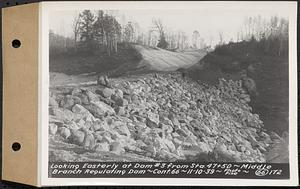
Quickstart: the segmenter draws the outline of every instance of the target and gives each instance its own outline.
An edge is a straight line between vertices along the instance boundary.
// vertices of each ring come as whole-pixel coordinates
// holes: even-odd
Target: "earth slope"
[[[116,76],[129,75],[139,73],[147,73],[153,71],[174,71],[180,68],[187,68],[200,61],[200,60],[207,52],[200,50],[194,50],[186,52],[172,52],[167,50],[134,44],[122,43],[119,47],[118,53],[111,56],[107,56],[106,51],[100,51],[87,54],[82,53],[57,55],[58,56],[50,56],[49,69],[51,73],[61,73],[69,75],[77,75],[89,73],[100,74],[107,74],[116,77]]]
[[[139,66],[142,67],[146,67],[151,70],[162,71],[175,71],[180,68],[187,68],[199,62],[206,54],[207,53],[203,50],[194,50],[182,52],[174,52],[158,48],[152,48],[139,45],[135,45],[134,48],[141,54],[142,58],[142,59]]]

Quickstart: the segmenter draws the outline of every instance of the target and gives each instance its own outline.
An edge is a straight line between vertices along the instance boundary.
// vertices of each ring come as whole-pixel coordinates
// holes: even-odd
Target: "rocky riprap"
[[[273,144],[283,139],[274,133],[269,134],[264,130],[264,126],[258,115],[251,113],[252,109],[248,104],[251,97],[242,89],[241,82],[227,81],[221,78],[218,85],[214,86],[195,81],[182,77],[180,73],[151,74],[111,79],[110,86],[95,85],[71,87],[51,87],[49,105],[49,131],[50,161],[192,161],[246,162],[268,162],[267,153]]]

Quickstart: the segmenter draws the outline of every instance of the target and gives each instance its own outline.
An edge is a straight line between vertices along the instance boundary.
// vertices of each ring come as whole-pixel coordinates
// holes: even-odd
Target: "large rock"
[[[69,139],[71,143],[79,145],[82,145],[84,141],[85,135],[86,134],[82,131],[74,129],[71,129],[71,135]]]
[[[110,151],[115,152],[113,153],[120,154],[125,152],[125,151],[123,147],[120,142],[112,142],[110,145]]]
[[[106,120],[98,120],[94,122],[93,123],[92,125],[93,131],[106,131],[110,130],[110,128]]]
[[[109,143],[105,142],[103,143],[97,143],[95,147],[95,151],[98,152],[106,152],[110,151],[110,147]]]
[[[94,149],[95,145],[95,138],[91,131],[87,129],[82,129],[85,135],[84,139],[82,144],[84,148],[92,150],[90,149]]]
[[[138,95],[134,94],[132,94],[131,99],[132,102],[136,104],[140,103],[139,102],[139,98]]]
[[[163,139],[164,144],[167,146],[170,152],[175,152],[176,150],[176,148],[174,144],[171,140],[165,139]]]
[[[64,121],[61,119],[55,116],[51,115],[49,115],[49,123],[53,123],[57,125],[59,127],[64,125]]]
[[[90,104],[89,98],[86,94],[82,94],[80,97],[81,101],[83,105],[87,105]]]
[[[49,126],[49,134],[51,135],[55,135],[57,133],[58,127],[56,124],[52,123],[50,123]]]
[[[116,97],[119,98],[123,98],[123,91],[120,89],[116,89],[115,94]]]
[[[180,123],[177,118],[175,114],[174,113],[170,113],[168,118],[172,121],[173,125],[178,127],[179,125],[180,127]]]
[[[106,88],[108,87],[104,88],[102,91],[98,91],[101,93],[99,94],[106,98],[111,98],[112,94],[114,94],[114,90],[110,88]]]
[[[155,146],[153,145],[148,145],[145,150],[146,152],[146,154],[144,155],[151,157],[156,157],[157,155],[157,150]]]
[[[241,162],[241,158],[238,152],[234,152],[230,150],[227,149],[226,145],[222,144],[218,144],[213,150],[213,154],[216,161],[221,162]]]
[[[97,82],[98,85],[106,86],[110,86],[110,82],[107,76],[105,75],[100,75],[99,77],[98,75]]]
[[[72,96],[73,100],[74,100],[74,104],[82,104],[82,103],[81,99],[77,96]]]
[[[102,135],[102,140],[100,141],[101,143],[106,142],[111,143],[115,141],[113,140],[110,132],[106,132],[102,133],[101,137]]]
[[[84,148],[89,149],[91,150],[95,148],[95,140],[93,135],[91,134],[87,135],[86,136],[83,143]]]
[[[59,131],[60,137],[61,135],[64,139],[68,139],[71,135],[71,133],[70,129],[69,129],[65,127],[61,127],[60,129],[59,127]]]
[[[49,98],[49,106],[54,108],[58,108],[59,106],[55,98],[55,96],[54,98],[53,96]]]
[[[118,132],[120,135],[124,135],[128,137],[132,136],[131,135],[129,130],[125,123],[121,122],[114,122],[113,129],[113,130]]]
[[[89,99],[87,95],[86,95],[84,91],[86,91],[79,88],[74,88],[72,92],[72,94],[75,104],[82,104],[86,105],[89,104]]]
[[[58,108],[54,113],[55,118],[59,119],[57,120],[62,120],[64,122],[68,121],[72,121],[76,119],[76,117],[74,113],[68,109],[66,109]]]
[[[84,93],[87,95],[90,102],[95,102],[99,101],[99,99],[98,95],[97,95],[89,90],[85,90]]]
[[[148,127],[152,127],[150,128],[154,127],[158,128],[159,126],[159,115],[151,112],[148,112],[147,117],[146,123]]]
[[[74,88],[72,91],[72,96],[80,96],[82,94],[82,90],[79,88]]]
[[[66,95],[60,102],[60,107],[67,109],[72,109],[72,107],[73,107],[75,103],[74,100],[71,95]]]
[[[87,109],[82,106],[78,104],[77,104],[73,106],[72,111],[73,112],[79,114],[86,114],[90,112],[87,110]]]
[[[202,142],[199,142],[198,144],[201,151],[202,152],[207,154],[212,151],[211,147],[206,143]]]
[[[167,133],[172,133],[173,131],[173,127],[171,125],[167,125],[162,123],[160,123],[161,129]]]
[[[101,101],[96,101],[98,102],[91,102],[91,104],[87,106],[85,106],[95,117],[100,118],[101,118],[106,115],[114,115],[115,113],[114,109],[112,107]]]
[[[116,114],[121,116],[125,115],[126,111],[125,113],[125,109],[126,108],[122,107],[119,106],[115,108],[115,110]]]

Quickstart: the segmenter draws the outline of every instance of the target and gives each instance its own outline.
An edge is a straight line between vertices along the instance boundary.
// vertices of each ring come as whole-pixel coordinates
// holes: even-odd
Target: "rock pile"
[[[265,153],[272,142],[272,138],[263,130],[263,123],[257,114],[251,113],[251,108],[248,104],[250,97],[243,89],[240,82],[227,81],[221,78],[217,86],[210,86],[184,78],[178,73],[170,74],[150,74],[126,78],[113,79],[108,87],[103,85],[80,87],[62,87],[50,89],[49,111],[50,115],[49,124],[49,133],[51,137],[66,143],[77,145],[86,150],[93,153],[110,152],[116,154],[135,154],[161,161],[191,160],[198,161],[203,158],[222,162],[226,161],[241,162],[266,162]]]

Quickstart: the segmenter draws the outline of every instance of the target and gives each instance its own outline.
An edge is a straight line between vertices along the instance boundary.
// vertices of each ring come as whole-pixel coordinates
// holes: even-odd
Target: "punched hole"
[[[21,148],[21,144],[17,142],[16,142],[12,144],[12,147],[13,151],[19,151]]]
[[[22,45],[21,44],[20,40],[16,39],[12,41],[12,45],[14,48],[18,48]]]

